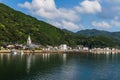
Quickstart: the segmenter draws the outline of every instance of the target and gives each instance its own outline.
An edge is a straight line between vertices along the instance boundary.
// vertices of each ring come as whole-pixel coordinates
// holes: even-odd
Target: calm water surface
[[[119,80],[120,78],[120,54],[88,54],[82,53],[84,54],[79,54],[73,53],[75,54],[68,53],[70,54],[38,54],[30,55],[26,54],[20,55],[2,54],[0,54],[0,80]]]

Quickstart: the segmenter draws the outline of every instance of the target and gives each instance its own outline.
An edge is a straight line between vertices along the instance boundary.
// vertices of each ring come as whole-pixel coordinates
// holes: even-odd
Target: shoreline
[[[109,54],[120,53],[120,50],[107,50],[103,51],[95,50],[96,51],[92,50],[93,51],[89,50],[69,50],[65,51],[59,50],[51,50],[47,51],[41,50],[15,50],[16,52],[20,52],[21,51],[26,54],[27,53],[88,53],[101,54]],[[0,53],[11,53],[11,50],[0,50]]]
[[[89,51],[82,51],[84,50],[78,51],[67,51],[55,50],[56,51],[52,50],[48,51],[40,50],[16,50],[16,52],[23,51],[23,53],[70,53],[74,52],[79,53],[89,53]],[[0,53],[11,53],[11,50],[0,50]]]

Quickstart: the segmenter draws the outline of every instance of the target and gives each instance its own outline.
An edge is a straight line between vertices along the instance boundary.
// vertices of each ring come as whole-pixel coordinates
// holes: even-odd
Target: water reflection
[[[10,60],[10,54],[7,54],[7,58],[9,62]]]
[[[117,54],[117,52],[115,51],[95,51],[92,53],[97,54]]]
[[[1,62],[3,61],[3,54],[0,54]]]
[[[50,53],[44,53],[42,54],[43,60],[44,61],[49,61],[50,57]]]
[[[64,53],[62,56],[63,56],[63,62],[65,65],[67,57],[67,54]]]
[[[29,74],[31,66],[32,55],[27,55],[27,61],[26,66],[27,64],[26,72]]]
[[[18,55],[4,54],[0,54],[0,80],[116,80],[120,78],[119,73],[120,75],[120,68],[119,70],[120,64],[119,65],[120,58],[120,54],[89,54],[85,53],[81,54],[73,54],[69,53],[57,54],[43,53],[45,54],[28,54]],[[116,75],[114,76],[110,77],[112,76],[110,75]]]

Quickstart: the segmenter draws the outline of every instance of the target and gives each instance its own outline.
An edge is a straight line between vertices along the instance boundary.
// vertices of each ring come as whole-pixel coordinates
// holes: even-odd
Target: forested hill
[[[28,34],[30,34],[32,38],[32,41],[36,43],[39,43],[43,45],[55,45],[63,43],[70,44],[74,44],[74,42],[70,42],[71,38],[70,40],[66,39],[67,36],[70,36],[70,34],[63,31],[62,30],[55,27],[49,24],[42,21],[40,21],[35,18],[18,11],[16,11],[9,7],[1,3],[0,4],[0,40],[1,44],[3,42],[14,42],[25,43],[28,36]]]
[[[88,37],[92,36],[103,35],[107,35],[107,36],[111,34],[110,32],[101,30],[91,29],[85,29],[87,30],[82,30],[77,32],[77,34],[83,34],[81,35],[90,36]]]
[[[0,44],[9,43],[26,43],[27,38],[30,33],[32,40],[32,42],[37,43],[43,45],[53,45],[67,44],[71,46],[79,45],[83,45],[89,47],[119,47],[120,45],[119,37],[120,39],[120,34],[116,33],[112,33],[107,32],[107,34],[112,35],[116,35],[114,39],[113,37],[106,35],[108,36],[100,35],[93,35],[93,34],[88,36],[89,35],[85,35],[78,32],[79,33],[74,33],[67,30],[62,30],[51,25],[45,22],[38,20],[35,18],[18,11],[15,10],[1,3],[0,4]],[[86,34],[90,34],[90,32],[88,31],[82,31]],[[98,32],[99,31],[95,32],[93,31],[94,34],[96,34],[98,33]],[[100,33],[98,34],[102,34],[105,32],[99,32]]]
[[[88,29],[86,30],[82,30],[77,32],[76,34],[78,34],[90,37],[95,36],[103,36],[108,37],[113,39],[117,39],[120,40],[120,32],[111,32],[100,30],[92,29]]]

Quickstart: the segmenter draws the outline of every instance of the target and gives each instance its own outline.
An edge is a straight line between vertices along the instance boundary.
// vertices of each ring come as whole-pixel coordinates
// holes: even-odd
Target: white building
[[[68,48],[66,44],[62,44],[59,46],[60,50],[67,50]]]
[[[87,47],[83,47],[83,50],[89,50],[89,48]]]

